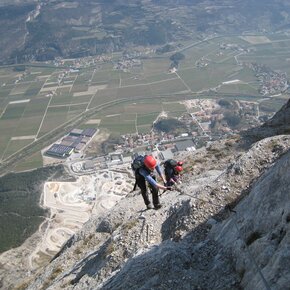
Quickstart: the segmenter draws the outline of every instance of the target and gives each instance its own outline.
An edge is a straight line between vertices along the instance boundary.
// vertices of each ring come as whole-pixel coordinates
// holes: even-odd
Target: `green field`
[[[100,126],[102,128],[106,128],[110,130],[111,132],[116,133],[122,134],[131,133],[136,133],[136,124],[135,126],[136,120],[136,114],[118,114],[111,116],[103,117]]]
[[[231,99],[240,98],[247,100],[257,100],[265,98],[259,95],[259,82],[255,74],[248,64],[255,63],[267,65],[271,70],[278,70],[290,74],[290,38],[283,34],[267,36],[250,36],[216,37],[203,41],[196,40],[184,42],[180,52],[186,57],[180,62],[176,73],[169,73],[171,62],[170,57],[173,53],[143,58],[140,65],[129,68],[126,72],[114,69],[115,64],[121,57],[122,53],[113,53],[111,61],[101,62],[95,66],[82,68],[77,71],[71,71],[56,67],[49,67],[44,64],[25,65],[25,71],[17,71],[12,67],[4,67],[0,69],[0,161],[5,159],[28,144],[78,116],[97,109],[106,104],[93,118],[101,120],[99,126],[115,133],[149,132],[156,117],[164,109],[170,116],[178,117],[187,110],[177,101],[195,97],[197,93],[214,89],[218,95],[210,94],[210,98],[220,98],[222,94]],[[261,107],[277,110],[283,102],[278,99],[274,98],[261,102]],[[40,166],[39,156],[35,155],[24,167],[29,170],[29,166]],[[205,65],[201,67],[196,67],[201,61],[205,59]],[[238,79],[238,83],[224,83]],[[125,100],[125,103],[114,105],[121,100]],[[199,98],[209,98],[204,93]],[[66,65],[72,64],[71,60],[67,60]],[[227,48],[221,48],[225,44],[229,44]],[[249,50],[241,52],[241,48]],[[241,47],[236,49],[237,45]]]
[[[188,87],[190,87],[192,91],[196,92],[217,86],[223,82],[230,80],[230,76],[235,72],[237,68],[236,65],[226,63],[222,64],[212,63],[206,67],[202,68],[196,68],[192,69],[180,70],[178,73],[182,80],[186,83]]]

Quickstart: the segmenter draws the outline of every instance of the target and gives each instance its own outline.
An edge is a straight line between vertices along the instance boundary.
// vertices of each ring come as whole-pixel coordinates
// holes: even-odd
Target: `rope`
[[[255,267],[259,274],[265,286],[265,289],[270,290],[271,290],[271,288],[265,277],[262,272],[258,264],[254,258],[248,246],[242,237],[241,232],[234,218],[232,218],[232,220],[240,238],[245,246],[249,260],[251,260],[255,266]],[[176,192],[177,190],[180,194],[189,196],[189,197],[202,201],[206,203],[209,203],[219,208],[220,208],[224,207],[215,203],[210,200],[205,200],[194,195],[193,195],[186,193],[181,189],[176,186],[175,185]],[[232,209],[229,205],[226,205],[225,208],[226,209],[230,212],[228,213],[235,213],[236,215],[236,211]]]

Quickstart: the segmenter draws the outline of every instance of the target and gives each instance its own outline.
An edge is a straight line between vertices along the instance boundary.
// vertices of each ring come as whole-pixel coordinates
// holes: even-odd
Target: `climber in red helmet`
[[[153,208],[149,199],[147,191],[146,180],[148,183],[149,187],[152,194],[152,199],[154,208],[157,209],[161,208],[161,205],[159,201],[158,190],[161,189],[167,190],[171,190],[171,187],[168,187],[161,184],[157,183],[154,173],[155,169],[165,185],[166,180],[164,176],[161,171],[161,169],[159,165],[154,157],[150,155],[143,156],[137,156],[134,160],[132,164],[132,168],[135,173],[136,184],[135,184],[134,190],[137,184],[140,189],[141,189],[141,193],[144,200],[144,202],[148,210]]]
[[[183,170],[183,166],[182,168],[183,163],[182,161],[178,161],[171,159],[169,159],[164,162],[164,171],[166,179],[166,185],[168,186],[172,186],[178,183],[181,183],[180,176]]]

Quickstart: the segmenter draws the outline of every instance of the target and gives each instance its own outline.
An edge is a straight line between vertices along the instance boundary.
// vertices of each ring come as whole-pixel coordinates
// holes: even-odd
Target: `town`
[[[181,152],[188,151],[193,151],[209,142],[222,138],[227,135],[233,135],[238,134],[241,129],[245,129],[260,124],[262,119],[269,118],[269,116],[260,114],[257,103],[241,101],[230,102],[226,100],[202,100],[188,100],[184,102],[188,112],[181,115],[177,120],[182,125],[181,130],[172,130],[169,132],[161,132],[155,128],[155,124],[161,120],[170,122],[165,112],[161,112],[158,117],[152,125],[152,129],[150,133],[143,133],[127,134],[121,135],[118,142],[114,144],[111,151],[99,156],[86,156],[86,149],[92,147],[92,145],[98,138],[99,129],[93,128],[88,128],[83,130],[75,128],[66,136],[51,146],[45,152],[45,156],[53,159],[53,163],[59,163],[68,162],[74,173],[83,174],[95,172],[98,169],[107,169],[117,165],[128,164],[132,162],[132,158],[137,155],[152,154],[161,162],[176,156]],[[240,113],[238,123],[234,123],[237,119],[232,120],[233,116],[228,116],[230,108],[231,113],[237,109]],[[246,128],[240,124],[247,124]]]

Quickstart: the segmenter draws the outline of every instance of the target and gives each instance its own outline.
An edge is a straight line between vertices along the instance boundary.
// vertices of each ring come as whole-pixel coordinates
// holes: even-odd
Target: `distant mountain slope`
[[[189,39],[207,34],[218,33],[224,34],[241,33],[245,31],[270,32],[289,27],[290,3],[280,0],[254,1],[250,0],[242,1],[226,0],[214,1],[166,1],[158,0],[146,1],[136,0],[128,2],[119,0],[111,1],[105,1],[77,0],[72,2],[64,1],[47,1],[41,0],[38,13],[32,13],[33,17],[26,21],[28,15],[27,6],[22,4],[6,6],[2,4],[2,11],[14,9],[12,16],[5,20],[0,20],[6,30],[0,30],[1,44],[0,62],[15,62],[16,55],[18,62],[36,59],[41,60],[48,60],[58,56],[71,57],[100,54],[101,53],[122,50],[135,45],[161,45],[168,42]],[[9,44],[9,53],[2,49]],[[16,30],[21,33],[15,34]],[[10,25],[6,25],[9,20]]]
[[[17,54],[14,52],[18,49],[23,49],[27,32],[25,24],[29,13],[35,9],[35,4],[7,5],[0,6],[0,42],[0,63],[12,62],[16,62],[15,58]]]

